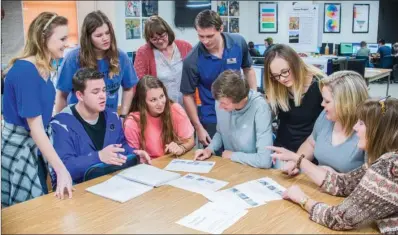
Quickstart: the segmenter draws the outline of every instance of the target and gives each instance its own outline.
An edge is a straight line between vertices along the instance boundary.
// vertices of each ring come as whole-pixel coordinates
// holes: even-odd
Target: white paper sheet
[[[215,162],[209,161],[198,161],[188,160],[178,159],[174,159],[164,168],[166,170],[173,171],[193,172],[194,173],[207,173],[211,171],[215,164]]]
[[[177,224],[197,230],[213,234],[220,234],[235,223],[241,218],[249,211],[233,207],[227,206],[220,204],[209,202],[200,208],[189,215],[176,222]]]
[[[250,181],[240,184],[228,189],[216,192],[204,192],[201,194],[211,201],[217,203],[236,206],[247,209],[260,206],[265,204],[270,201],[278,200],[282,200],[282,194],[286,189],[273,180],[267,177],[254,180]]]
[[[205,193],[208,191],[216,191],[228,184],[228,182],[215,179],[194,174],[189,173],[184,176],[172,181],[168,182],[168,186],[169,185],[197,193]]]
[[[140,183],[155,187],[158,187],[163,184],[167,182],[178,178],[182,176],[178,173],[166,171],[150,165],[144,164],[140,164],[135,166],[134,166],[122,171],[118,175],[126,178],[127,179]]]
[[[97,195],[108,198],[112,200],[117,201],[123,203],[153,189],[153,187],[130,181],[121,177],[117,175],[99,184],[90,187],[85,190]]]

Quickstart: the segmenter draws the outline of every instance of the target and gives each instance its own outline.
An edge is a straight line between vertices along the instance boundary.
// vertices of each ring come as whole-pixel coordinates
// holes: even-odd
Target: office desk
[[[140,234],[147,233],[169,233],[178,234],[201,233],[195,230],[178,225],[175,222],[188,215],[209,201],[201,195],[170,186],[163,186],[146,193],[123,204],[86,192],[86,188],[101,182],[112,177],[108,175],[77,185],[72,199],[58,200],[51,194],[9,207],[2,210],[2,232],[7,234],[14,233],[23,233],[27,234],[40,233],[80,233],[84,234],[93,233],[99,234],[110,233],[136,233]],[[354,233],[358,234],[371,233],[378,233],[377,227],[373,224],[357,230],[341,232],[330,230],[309,220],[307,212],[300,208],[300,206],[284,200],[278,200],[250,210],[244,217],[228,229],[224,233],[282,233],[286,234],[291,233],[309,234],[320,233],[325,234],[337,233],[341,234]],[[217,161],[211,172],[204,175],[229,182],[226,188],[247,181],[267,176],[272,178],[285,187],[297,184],[313,199],[336,205],[344,199],[335,197],[320,192],[315,184],[302,175],[290,179],[277,170],[266,170],[256,169],[216,157],[212,157],[211,161]],[[153,165],[164,168],[172,158],[166,156],[154,161]],[[192,159],[192,151],[182,158]]]
[[[386,91],[386,96],[388,96],[390,81],[391,69],[387,69],[371,68],[366,68],[365,71],[365,79],[366,79],[368,83],[374,81],[378,80],[385,77],[388,77],[388,81]]]

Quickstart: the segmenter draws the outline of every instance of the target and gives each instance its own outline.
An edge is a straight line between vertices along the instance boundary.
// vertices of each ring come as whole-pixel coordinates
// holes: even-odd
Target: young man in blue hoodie
[[[210,157],[212,154],[223,146],[225,150],[222,154],[222,157],[237,162],[259,168],[272,168],[271,151],[264,147],[273,144],[272,136],[271,117],[271,111],[262,94],[251,90],[247,81],[241,77],[240,73],[228,70],[220,74],[212,85],[212,94],[216,101],[217,131],[207,148],[195,151],[195,160],[204,160]]]
[[[133,161],[126,163],[127,155],[134,153],[140,156],[141,161],[147,162],[151,159],[138,150],[135,150],[128,145],[124,135],[120,118],[115,112],[111,111],[106,108],[106,86],[103,78],[103,74],[94,69],[88,68],[82,68],[77,71],[72,80],[73,86],[73,90],[76,94],[79,103],[68,106],[55,116],[51,122],[53,144],[56,151],[65,165],[71,176],[74,183],[78,183],[82,182],[86,171],[90,166],[101,162],[112,165],[127,167],[131,165]],[[56,178],[52,175],[53,186]]]

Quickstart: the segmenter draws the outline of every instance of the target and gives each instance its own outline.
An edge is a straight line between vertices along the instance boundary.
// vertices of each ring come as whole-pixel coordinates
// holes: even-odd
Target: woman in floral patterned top
[[[314,201],[306,196],[298,186],[292,186],[284,192],[283,197],[299,204],[310,213],[310,219],[320,224],[335,230],[348,230],[367,223],[376,222],[382,234],[398,234],[398,228],[398,104],[398,100],[388,97],[383,99],[370,99],[364,102],[357,110],[358,121],[354,127],[359,138],[358,147],[366,151],[368,162],[361,167],[345,174],[340,174],[317,167],[305,158],[285,149],[276,147],[267,147],[275,151],[272,158],[276,159],[296,161],[298,167],[325,192],[334,195],[347,197],[342,203],[336,206],[330,206],[324,203]]]

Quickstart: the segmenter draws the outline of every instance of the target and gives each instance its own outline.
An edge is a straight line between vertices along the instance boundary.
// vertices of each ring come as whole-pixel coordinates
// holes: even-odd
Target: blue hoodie
[[[83,126],[73,114],[69,105],[60,112],[60,113],[56,115],[50,123],[52,130],[52,138],[54,147],[57,153],[69,172],[74,183],[79,183],[83,181],[84,174],[89,167],[102,161],[99,158],[98,152]],[[106,130],[103,148],[111,144],[122,144],[122,146],[125,150],[125,155],[132,154],[134,149],[129,146],[125,138],[123,129],[121,123],[121,121],[116,113],[107,109],[104,111],[106,123]]]
[[[212,152],[219,150],[223,145],[225,150],[228,150],[233,152],[231,159],[233,161],[259,168],[271,168],[272,164],[271,151],[264,147],[273,145],[271,119],[271,111],[262,94],[251,90],[248,96],[248,101],[244,108],[240,110],[235,110],[231,112],[228,112],[219,108],[219,102],[216,102],[217,131],[208,147]]]

